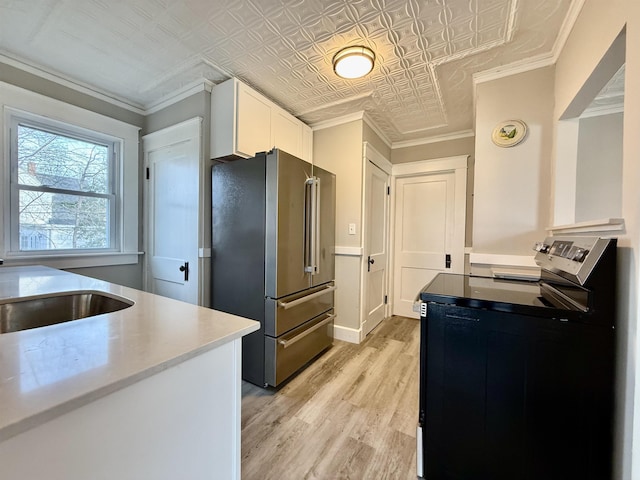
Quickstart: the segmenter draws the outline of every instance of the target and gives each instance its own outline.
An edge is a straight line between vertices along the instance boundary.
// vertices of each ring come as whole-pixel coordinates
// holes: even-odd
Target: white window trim
[[[11,85],[0,82],[0,104],[2,108],[0,146],[4,161],[0,173],[0,184],[2,192],[0,196],[0,219],[4,234],[0,236],[0,258],[4,259],[4,265],[14,265],[41,264],[57,268],[74,268],[138,263],[138,239],[139,223],[138,219],[139,201],[139,128],[135,126]],[[25,117],[32,117],[35,115],[56,122],[60,122],[115,138],[121,143],[121,149],[119,189],[122,201],[119,206],[119,250],[111,252],[56,252],[36,254],[10,251],[10,140],[9,128],[12,116]]]

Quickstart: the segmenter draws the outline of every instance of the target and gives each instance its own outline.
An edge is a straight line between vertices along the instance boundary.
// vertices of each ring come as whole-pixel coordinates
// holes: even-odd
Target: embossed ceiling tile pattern
[[[557,30],[569,5],[569,1],[554,2],[551,18],[548,10],[545,15],[538,11],[529,4],[522,4],[517,14],[529,19],[524,28],[520,26],[523,22],[519,23],[514,34],[514,40],[509,43],[485,52],[481,55],[475,55],[443,64],[438,67],[438,73],[450,120],[446,130],[454,126],[459,130],[464,130],[472,127],[472,118],[467,114],[473,110],[472,83],[472,73],[489,69],[521,60],[537,54],[550,51],[555,39],[539,35],[540,24],[549,24],[552,29]],[[441,129],[435,129],[430,133],[435,134],[443,133]],[[558,17],[557,12],[563,13]]]
[[[365,109],[391,141],[469,128],[472,112],[471,73],[550,51],[571,0],[179,0],[130,0],[126,2],[108,2],[104,0],[44,0],[29,2],[7,0],[0,5],[0,50],[126,98],[134,105],[148,105],[201,77],[217,82],[234,74],[309,123],[324,120]],[[362,80],[346,81],[335,77],[330,60],[341,47],[356,44],[368,45],[376,51],[376,64],[372,73]]]
[[[608,83],[603,88],[596,97],[591,104],[585,111],[587,114],[593,111],[597,111],[600,114],[606,113],[621,112],[624,110],[624,87],[626,66],[624,64]]]

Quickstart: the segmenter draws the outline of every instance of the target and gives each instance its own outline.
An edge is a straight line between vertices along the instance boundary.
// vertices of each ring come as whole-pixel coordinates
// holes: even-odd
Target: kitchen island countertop
[[[130,299],[135,305],[119,311],[29,330],[0,334],[0,442],[5,440],[141,380],[259,329],[259,322],[76,274],[41,266],[13,267],[0,267],[0,300],[79,290],[102,291]]]

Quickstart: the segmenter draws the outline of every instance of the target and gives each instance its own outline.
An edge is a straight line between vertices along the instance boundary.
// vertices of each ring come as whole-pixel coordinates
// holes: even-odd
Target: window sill
[[[606,218],[603,219],[588,221],[567,225],[548,227],[547,230],[553,235],[559,235],[576,234],[601,236],[609,233],[607,232],[616,232],[612,235],[619,235],[625,232],[625,223],[623,218]]]
[[[95,267],[137,264],[140,256],[145,252],[132,252],[122,253],[119,252],[115,253],[105,253],[71,254],[27,255],[4,256],[4,267],[10,266],[41,265],[61,269],[72,268]]]

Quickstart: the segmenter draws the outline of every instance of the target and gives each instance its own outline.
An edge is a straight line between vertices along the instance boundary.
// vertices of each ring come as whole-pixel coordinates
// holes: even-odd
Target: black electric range
[[[603,480],[611,478],[615,336],[615,314],[616,240],[596,237],[564,237],[551,237],[536,245],[536,262],[541,268],[540,281],[528,281],[441,273],[421,291],[420,411],[417,437],[418,449],[418,475],[430,479],[545,479],[550,480],[572,478]]]
[[[427,304],[431,302],[496,311],[515,313],[614,326],[616,253],[616,239],[605,239],[597,237],[551,237],[536,245],[536,262],[541,268],[541,276],[539,281],[519,280],[441,273],[420,292],[420,298],[423,303],[421,314],[425,317]]]

